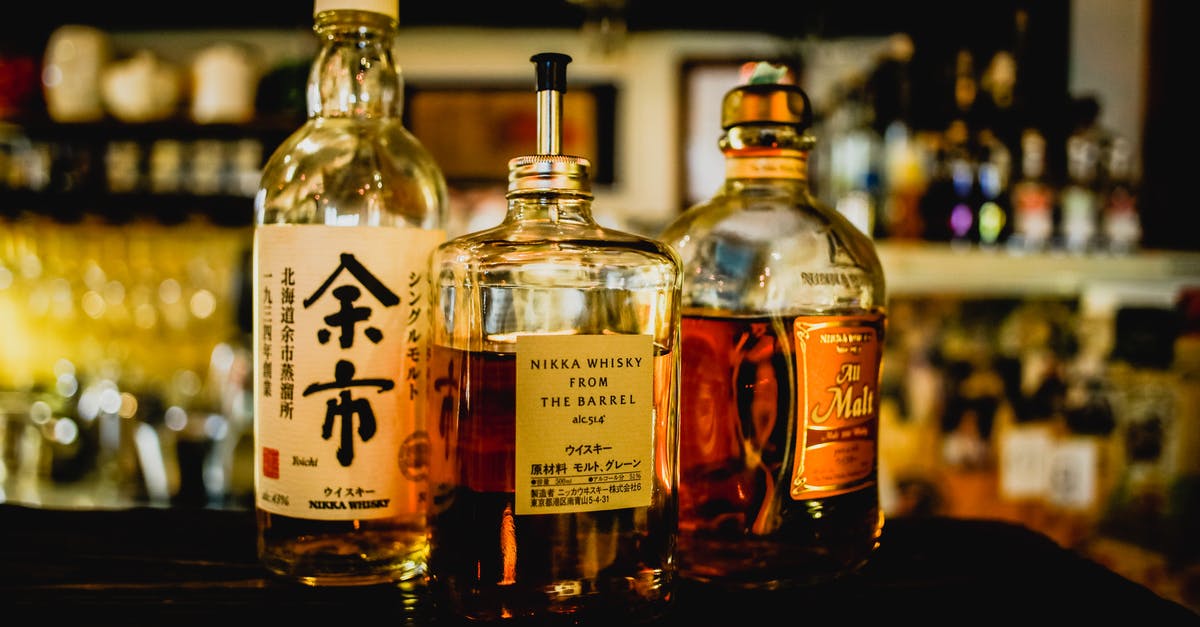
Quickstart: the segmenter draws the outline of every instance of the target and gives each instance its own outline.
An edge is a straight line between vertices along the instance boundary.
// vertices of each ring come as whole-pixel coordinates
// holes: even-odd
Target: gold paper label
[[[775,151],[771,156],[759,156],[726,158],[726,178],[782,178],[803,180],[807,178],[807,159],[804,153],[797,151],[791,152]]]
[[[877,461],[879,368],[881,357],[880,334],[881,316],[811,316],[796,318],[794,332],[798,354],[797,387],[801,400],[790,494],[796,500],[826,497],[858,490],[874,485]]]
[[[654,446],[653,435],[653,343],[650,335],[530,335],[517,338],[515,454],[515,498],[517,515],[579,512],[650,506],[651,500]]]
[[[424,429],[421,397],[427,372],[425,343],[429,329],[428,256],[445,235],[440,231],[411,228],[333,227],[318,225],[269,225],[256,228],[254,247],[255,326],[254,330],[255,470],[257,506],[267,511],[305,519],[340,520],[387,517],[423,508],[423,479],[427,470],[428,436]]]

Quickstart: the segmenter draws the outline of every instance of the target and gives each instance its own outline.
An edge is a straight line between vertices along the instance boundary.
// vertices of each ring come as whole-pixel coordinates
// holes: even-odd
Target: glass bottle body
[[[501,619],[642,621],[664,612],[675,586],[678,335],[680,278],[677,257],[659,242],[597,226],[590,218],[590,197],[543,191],[510,195],[507,219],[498,227],[454,239],[439,248],[432,260],[434,311],[430,388],[432,514],[430,570],[437,590],[457,615],[475,620]]]
[[[258,195],[254,246],[255,456],[257,539],[260,561],[273,573],[311,585],[352,585],[424,579],[426,571],[423,404],[420,397],[426,372],[422,356],[428,325],[427,259],[434,246],[445,240],[446,188],[442,173],[425,148],[401,125],[401,82],[391,54],[395,20],[370,11],[338,10],[318,13],[314,29],[324,40],[308,82],[309,119],[274,151],[264,168]]]
[[[754,150],[746,146],[771,142],[752,140],[726,144],[727,180],[715,197],[688,210],[665,229],[660,237],[678,250],[684,266],[681,382],[688,393],[682,396],[680,418],[680,572],[685,577],[738,587],[773,588],[810,584],[839,577],[861,568],[875,548],[883,523],[877,483],[878,389],[881,350],[885,326],[883,273],[871,240],[839,214],[814,199],[805,180],[806,150]],[[735,129],[730,134],[793,133],[790,128]]]

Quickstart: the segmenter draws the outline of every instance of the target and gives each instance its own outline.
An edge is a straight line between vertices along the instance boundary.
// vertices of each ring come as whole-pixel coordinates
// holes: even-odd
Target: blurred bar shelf
[[[1118,285],[1136,286],[1159,291],[1170,291],[1186,285],[1200,285],[1200,252],[1144,250],[1125,255],[1105,254],[1073,254],[1062,251],[1019,253],[1003,249],[961,248],[953,245],[920,241],[904,242],[883,240],[876,245],[885,268],[889,296],[952,295],[976,298],[1081,297],[1093,286]]]

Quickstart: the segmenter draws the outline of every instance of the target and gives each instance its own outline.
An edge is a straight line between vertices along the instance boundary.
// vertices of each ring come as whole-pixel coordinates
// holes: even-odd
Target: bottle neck
[[[308,117],[343,117],[372,118],[401,117],[403,100],[402,79],[392,54],[392,47],[396,33],[396,22],[385,15],[357,10],[324,11],[317,16],[313,29],[322,40],[322,45],[310,72],[307,87]]]
[[[588,225],[595,224],[591,211],[592,203],[592,195],[554,190],[542,190],[529,192],[509,193],[505,223],[542,223]]]
[[[790,125],[776,125],[756,124],[735,126],[728,129],[720,141],[720,147],[725,156],[726,180],[729,184],[751,184],[757,181],[780,180],[807,186],[809,153],[814,143],[812,136]]]

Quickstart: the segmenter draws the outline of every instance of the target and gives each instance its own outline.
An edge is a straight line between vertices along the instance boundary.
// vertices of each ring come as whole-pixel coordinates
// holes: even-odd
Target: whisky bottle
[[[431,447],[430,582],[437,603],[461,618],[481,621],[504,619],[622,624],[653,619],[669,607],[677,579],[675,571],[680,270],[678,257],[662,242],[600,226],[593,218],[589,160],[561,153],[561,108],[570,56],[543,52],[530,59],[536,66],[537,152],[508,161],[507,212],[498,226],[461,235],[440,246],[432,257],[433,311],[430,392]]]
[[[1046,141],[1044,135],[1035,128],[1027,128],[1022,132],[1020,142],[1021,164],[1019,178],[1013,185],[1010,191],[1014,223],[1013,232],[1005,247],[1015,252],[1045,252],[1054,245],[1056,191],[1046,177]]]
[[[1127,255],[1137,250],[1141,243],[1142,234],[1141,219],[1138,204],[1138,191],[1132,171],[1132,158],[1130,142],[1122,137],[1114,137],[1104,151],[1104,183],[1101,196],[1101,219],[1103,230],[1103,247],[1106,252],[1119,255]]]
[[[397,33],[397,0],[315,0],[313,28],[321,43],[307,82],[308,119],[268,157],[257,194],[253,257],[254,322],[255,473],[258,557],[269,572],[310,585],[356,585],[402,581],[424,582],[426,569],[425,484],[428,440],[423,421],[429,319],[428,256],[446,238],[447,192],[443,172],[417,138],[401,124],[402,84],[391,46]]]
[[[679,568],[684,578],[743,588],[774,588],[812,584],[845,576],[864,566],[876,547],[884,522],[878,490],[878,390],[885,319],[885,276],[872,241],[839,213],[814,198],[807,180],[807,157],[816,140],[809,131],[812,117],[808,96],[776,67],[763,63],[746,65],[747,80],[724,95],[719,146],[726,159],[726,180],[715,195],[680,214],[659,236],[680,254],[684,270],[681,367],[680,480]]]
[[[1066,163],[1066,179],[1059,193],[1059,202],[1061,210],[1059,228],[1062,248],[1069,253],[1084,254],[1098,252],[1101,243],[1100,162],[1102,148],[1107,142],[1107,132],[1096,123],[1100,105],[1094,97],[1083,97],[1074,102],[1072,131],[1067,136],[1065,145]]]

